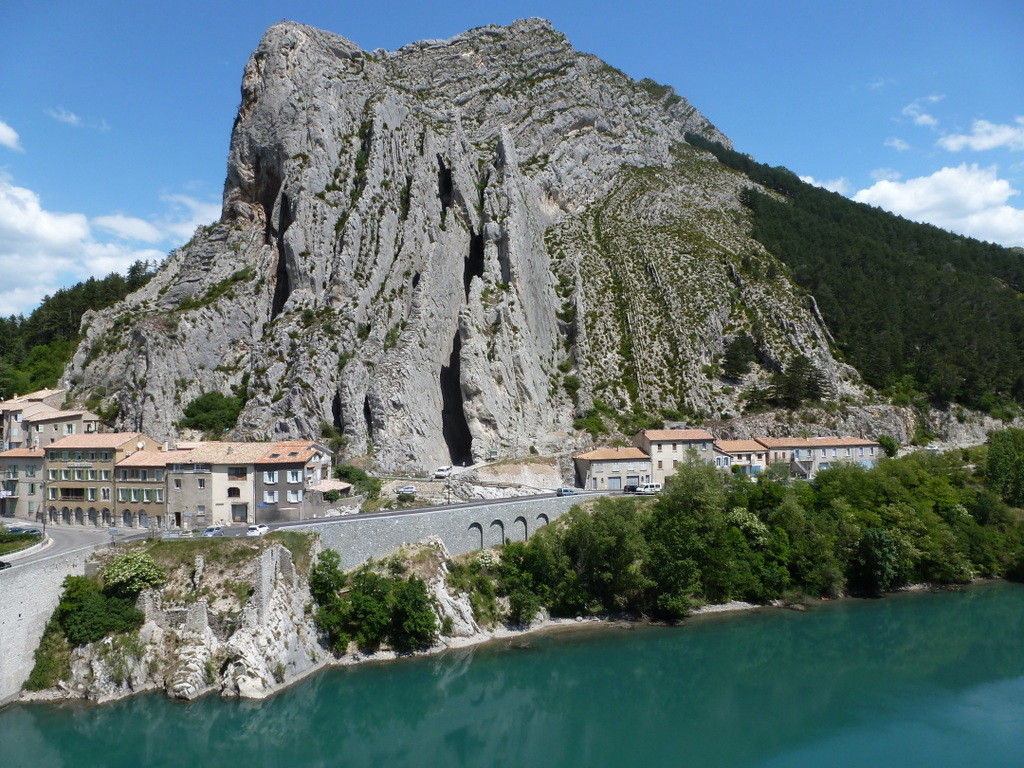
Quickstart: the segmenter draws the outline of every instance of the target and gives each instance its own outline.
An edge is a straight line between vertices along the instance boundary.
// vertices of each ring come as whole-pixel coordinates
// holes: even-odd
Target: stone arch
[[[504,524],[499,518],[491,522],[488,531],[488,546],[497,546],[505,544],[505,535]]]
[[[81,507],[77,507],[74,511],[74,522],[80,525],[84,525],[85,521],[84,511]]]
[[[66,524],[70,524],[71,520],[71,510],[67,507],[62,507],[60,514],[61,522]]]
[[[53,523],[57,522],[58,518],[58,512],[55,506],[51,506],[48,510],[49,522]]]
[[[133,513],[128,509],[124,509],[122,512],[121,519],[122,524],[126,527],[132,527],[134,523],[133,517]]]
[[[482,549],[484,545],[483,542],[483,530],[481,524],[473,522],[468,526],[468,533],[470,537],[471,549]]]
[[[537,528],[549,524],[550,520],[546,513],[541,513],[537,515]]]
[[[87,512],[87,520],[89,525],[96,526],[99,524],[98,519],[98,513],[95,507],[90,507]]]
[[[147,510],[141,509],[137,513],[138,524],[140,528],[149,528],[149,516]]]
[[[112,520],[111,511],[107,508],[103,508],[101,512],[100,519],[102,526],[108,526],[112,524]]]
[[[513,521],[509,537],[509,541],[519,541],[523,542],[527,541],[528,537],[527,521],[523,516],[519,516]]]

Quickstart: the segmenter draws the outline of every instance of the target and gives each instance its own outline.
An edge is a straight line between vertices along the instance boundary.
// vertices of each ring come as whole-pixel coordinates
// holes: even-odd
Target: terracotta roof
[[[261,464],[283,464],[306,463],[318,453],[311,448],[298,445],[289,445],[283,446],[277,445],[267,452],[254,463]]]
[[[9,458],[41,458],[45,457],[45,450],[41,449],[27,448],[15,448],[0,453],[0,459]]]
[[[754,439],[747,440],[722,440],[716,441],[716,447],[726,453],[749,452],[761,452],[766,450],[766,446]]]
[[[36,412],[23,417],[23,421],[47,421],[70,417],[76,417],[81,416],[86,420],[99,420],[99,416],[90,412],[83,410],[64,410],[50,409],[50,412],[44,411]]]
[[[0,403],[0,409],[39,401],[57,394],[62,394],[67,390],[61,389],[45,389],[23,395],[14,397]]]
[[[118,448],[130,442],[134,443],[147,436],[139,432],[131,432],[129,433],[86,433],[67,436],[51,444],[46,450],[109,448]]]
[[[30,420],[39,415],[48,415],[62,413],[59,409],[53,407],[41,402],[30,402],[26,404],[17,406],[11,409],[21,413],[23,420]]]
[[[115,467],[150,467],[163,466],[180,461],[183,451],[140,450],[128,456],[116,463]]]
[[[815,448],[878,446],[878,443],[869,439],[846,436],[824,436],[812,438],[778,438],[760,437],[755,439],[767,448],[774,449]]]
[[[310,490],[321,492],[327,492],[332,490],[343,491],[351,490],[352,484],[343,481],[332,479],[325,479],[320,481],[317,485],[311,487]]]
[[[265,442],[223,442],[212,441],[200,443],[197,447],[187,451],[179,452],[180,456],[175,463],[191,464],[216,464],[223,465],[252,464],[257,463],[262,456],[267,453],[274,444]]]
[[[711,441],[714,439],[711,433],[706,430],[700,429],[668,429],[666,430],[644,430],[641,434],[651,441]]]
[[[573,457],[574,459],[591,460],[626,460],[647,459],[651,458],[647,454],[640,449],[635,447],[617,447],[615,448],[599,448]]]

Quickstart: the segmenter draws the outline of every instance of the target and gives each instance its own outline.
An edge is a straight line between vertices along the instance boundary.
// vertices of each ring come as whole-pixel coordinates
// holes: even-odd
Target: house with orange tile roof
[[[809,480],[814,478],[818,472],[829,468],[840,462],[855,462],[867,468],[874,466],[884,454],[879,443],[870,439],[847,436],[823,436],[810,438],[774,438],[762,437],[755,439],[769,451],[769,464],[781,463],[788,466],[791,474],[796,477]]]
[[[306,493],[329,478],[331,453],[328,447],[314,441],[281,441],[274,444],[254,463],[255,501],[255,522],[262,523],[297,520],[308,518]]]
[[[768,449],[761,443],[756,440],[750,439],[746,440],[719,440],[715,442],[716,449],[730,457],[730,467],[735,471],[752,476],[756,476],[766,469],[768,465]]]
[[[625,447],[599,448],[574,456],[577,483],[579,487],[590,490],[621,490],[628,486],[636,486],[651,482],[651,465],[650,458],[641,448]]]
[[[156,451],[160,446],[156,441],[140,432],[123,433],[84,433],[64,437],[46,447],[46,512],[50,522],[102,525],[148,526],[145,507],[134,504],[117,505],[115,494],[115,466],[129,456],[140,451]]]
[[[711,464],[715,464],[714,436],[705,429],[662,429],[660,430],[643,430],[634,437],[633,441],[635,445],[649,456],[651,461],[651,482],[664,484],[666,479],[673,474],[680,464],[695,461],[701,461]]]
[[[44,497],[43,490],[45,452],[39,449],[27,448],[18,448],[0,452],[0,517],[12,517],[16,515],[33,519],[42,510]]]
[[[57,440],[70,435],[95,433],[100,430],[100,416],[85,410],[56,410],[44,405],[44,409],[23,415],[23,422],[27,445],[44,449]]]

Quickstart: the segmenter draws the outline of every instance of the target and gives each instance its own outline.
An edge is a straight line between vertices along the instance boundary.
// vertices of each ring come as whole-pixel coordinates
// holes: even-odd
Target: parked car
[[[396,494],[401,495],[405,494],[408,495],[415,495],[417,491],[416,487],[412,485],[406,485],[401,487],[396,490]]]
[[[647,484],[642,484],[637,487],[636,493],[640,495],[653,495],[659,493],[662,489],[662,483],[645,483]]]
[[[220,526],[212,526],[206,528],[201,535],[203,537],[218,537],[224,535],[223,528]]]
[[[0,570],[8,569],[12,567],[11,563],[4,561],[0,561]]]
[[[249,525],[246,534],[249,537],[257,537],[266,535],[269,531],[269,527],[265,524]]]
[[[635,484],[629,484],[622,487],[623,492],[629,494],[633,494],[637,493],[639,485]]]
[[[562,497],[565,496],[578,495],[579,491],[577,489],[570,487],[559,487],[556,491],[556,496]]]
[[[436,469],[433,475],[434,479],[446,479],[451,476],[452,472],[452,466],[444,466]]]

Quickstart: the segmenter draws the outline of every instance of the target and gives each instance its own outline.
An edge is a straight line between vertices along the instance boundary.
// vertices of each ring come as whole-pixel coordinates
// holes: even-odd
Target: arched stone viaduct
[[[421,541],[431,536],[437,536],[443,541],[452,556],[514,541],[525,541],[544,525],[561,516],[580,500],[579,496],[568,497],[526,498],[454,508],[443,506],[410,512],[375,515],[354,515],[306,526],[288,526],[287,530],[308,530],[320,533],[324,546],[340,553],[343,568],[352,568],[368,560],[382,557],[401,545]]]

